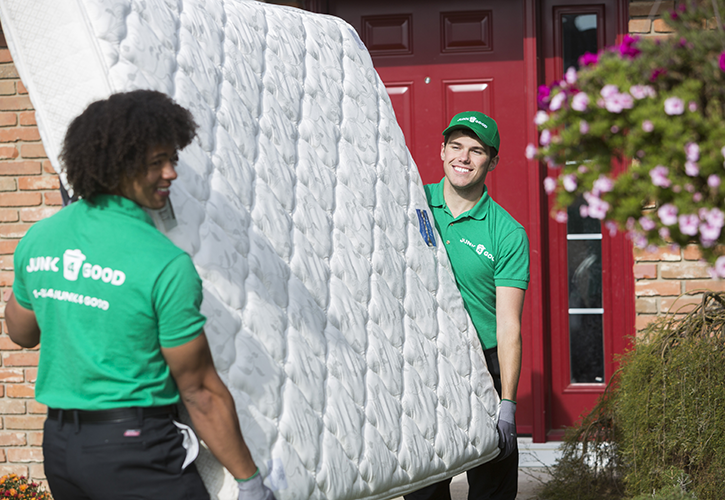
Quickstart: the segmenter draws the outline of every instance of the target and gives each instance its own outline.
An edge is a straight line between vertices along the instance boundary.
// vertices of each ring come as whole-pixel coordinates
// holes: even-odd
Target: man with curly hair
[[[201,281],[189,256],[155,228],[146,210],[165,207],[176,172],[177,151],[189,145],[197,128],[190,113],[160,92],[141,90],[113,95],[94,103],[69,125],[61,157],[78,201],[33,226],[19,244],[14,257],[16,277],[5,314],[10,338],[23,347],[35,347],[42,339],[35,398],[48,407],[43,446],[46,474],[54,499],[177,498],[210,498],[193,463],[198,445],[193,430],[175,421],[176,405],[182,399],[198,433],[215,456],[239,482],[239,499],[272,500],[274,495],[265,487],[241,434],[234,401],[215,370],[203,326]]]

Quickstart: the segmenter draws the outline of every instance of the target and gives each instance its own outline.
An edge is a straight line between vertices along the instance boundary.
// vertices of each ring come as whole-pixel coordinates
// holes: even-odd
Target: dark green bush
[[[650,325],[634,349],[623,357],[620,370],[595,408],[580,424],[568,431],[564,441],[562,458],[553,469],[553,478],[541,495],[547,499],[615,499],[635,497],[639,500],[646,498],[718,500],[722,498],[725,473],[725,338],[723,332],[725,321],[725,294],[706,293],[700,306],[685,316],[666,316]]]

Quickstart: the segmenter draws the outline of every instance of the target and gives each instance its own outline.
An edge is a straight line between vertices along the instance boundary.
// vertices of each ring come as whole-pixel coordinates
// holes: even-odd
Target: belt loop
[[[75,429],[75,433],[78,434],[80,430],[80,423],[79,414],[78,410],[73,410],[74,423]]]
[[[143,414],[143,408],[141,407],[137,407],[137,414],[138,424],[139,428],[143,426],[143,419],[144,421]]]
[[[59,431],[62,430],[63,426],[63,409],[59,409],[58,412],[58,418],[57,416],[58,424],[58,429]]]

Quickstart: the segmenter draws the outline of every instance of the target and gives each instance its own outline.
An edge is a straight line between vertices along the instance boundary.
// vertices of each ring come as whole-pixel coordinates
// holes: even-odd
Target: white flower
[[[566,100],[566,96],[565,92],[560,92],[553,97],[550,102],[549,109],[552,111],[556,111],[560,109]]]
[[[548,121],[549,117],[548,113],[542,110],[539,110],[535,116],[534,121],[534,123],[538,126],[542,125],[543,124],[547,121]]]
[[[667,115],[681,115],[684,111],[684,102],[680,98],[676,97],[671,97],[666,99],[664,103],[664,109]]]
[[[678,209],[673,205],[668,203],[661,206],[658,210],[657,214],[661,221],[665,226],[669,226],[674,225],[677,221],[677,217]]]
[[[648,133],[653,131],[654,127],[653,123],[649,120],[644,120],[642,124],[642,127],[643,131],[648,132]]]
[[[569,85],[573,85],[577,80],[577,72],[575,68],[573,67],[569,67],[565,74],[565,80]]]
[[[593,183],[593,190],[594,194],[604,193],[611,192],[614,186],[614,182],[609,178],[603,175],[599,175],[601,176]]]
[[[699,175],[699,166],[696,162],[690,161],[686,161],[685,164],[685,171],[688,176],[693,177]]]
[[[590,128],[588,122],[584,121],[586,120],[581,120],[579,126],[579,128],[580,134],[584,135],[588,133]]]
[[[541,133],[540,138],[540,144],[543,146],[547,146],[551,141],[551,133],[548,129],[544,129]]]
[[[563,211],[559,211],[555,214],[555,218],[556,222],[561,223],[566,223],[568,219],[568,215],[567,212]]]
[[[634,98],[639,100],[648,97],[656,97],[656,92],[652,86],[646,85],[635,85],[630,88],[630,93]]]
[[[694,162],[698,161],[699,157],[700,149],[698,144],[693,142],[689,142],[685,145],[685,149],[687,160]]]
[[[590,100],[587,94],[583,92],[578,92],[580,93],[576,93],[572,99],[571,107],[576,111],[582,112],[586,110]]]
[[[725,278],[725,256],[721,256],[716,260],[715,267],[715,271],[718,277],[723,278]]]
[[[566,191],[571,192],[575,191],[577,187],[577,183],[576,176],[572,174],[567,175],[563,176],[562,181],[563,186]]]
[[[555,179],[551,177],[546,177],[544,180],[544,187],[545,191],[548,195],[552,194],[555,190],[557,184]]]
[[[530,143],[526,146],[525,153],[525,157],[529,160],[530,160],[534,159],[538,151],[535,145],[531,143]]]
[[[603,87],[600,92],[601,96],[605,98],[606,99],[614,95],[619,93],[618,87],[615,85],[608,84]]]

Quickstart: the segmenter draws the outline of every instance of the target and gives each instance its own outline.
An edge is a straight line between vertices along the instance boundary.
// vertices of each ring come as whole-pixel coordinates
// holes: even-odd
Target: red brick
[[[27,231],[31,226],[31,224],[15,223],[17,224],[0,224],[0,237],[5,238],[21,238],[25,235]]]
[[[17,161],[15,162],[3,162],[0,170],[0,174],[10,176],[41,174],[41,162],[37,161]]]
[[[8,96],[16,94],[15,82],[11,80],[2,80],[0,83],[0,95]]]
[[[656,252],[649,252],[643,249],[634,249],[635,262],[648,261],[665,261],[672,262],[681,260],[680,251],[669,246],[659,248]]]
[[[20,190],[44,190],[59,189],[59,185],[60,185],[58,176],[33,176],[29,177],[18,177],[18,186]]]
[[[17,158],[19,154],[18,149],[14,146],[0,146],[0,160],[13,159]],[[3,175],[11,175],[4,172],[5,168],[3,164]]]
[[[17,90],[18,94],[24,95],[28,94],[27,88],[26,88],[24,84],[20,79],[17,83]]]
[[[681,291],[680,281],[639,281],[635,283],[635,297],[648,296],[668,296],[679,295]]]
[[[0,64],[0,79],[4,79],[19,78],[17,70],[14,64],[10,63],[10,64],[4,63],[6,64]]]
[[[34,431],[26,432],[27,436],[27,444],[31,446],[42,446],[43,434],[42,432]]]
[[[34,386],[30,385],[22,384],[7,384],[6,387],[7,397],[14,398],[35,398]]]
[[[18,400],[13,400],[2,398],[4,399],[0,399],[0,414],[19,414],[23,415],[26,414],[26,406],[24,401]]]
[[[5,422],[5,429],[12,430],[22,430],[26,429],[33,430],[42,430],[46,416],[27,416],[8,416],[4,418]]]
[[[12,286],[14,279],[14,272],[0,271],[0,286],[8,286],[8,287]]]
[[[47,414],[48,407],[45,405],[36,401],[32,400],[27,402],[27,409],[28,413],[33,414]]]
[[[25,192],[13,192],[9,193],[0,193],[0,206],[8,207],[17,206],[37,206],[41,204],[42,198],[41,193]]]
[[[30,477],[36,482],[40,483],[42,488],[46,491],[50,491],[47,482],[45,479],[44,465],[41,463],[32,463],[28,464],[30,471]]]
[[[702,297],[692,296],[683,296],[676,298],[662,298],[660,305],[662,314],[663,313],[675,312],[679,314],[688,313],[695,309],[696,306],[700,305],[702,301]]]
[[[700,260],[702,257],[702,253],[697,245],[689,245],[684,248],[683,255],[686,260]]]
[[[42,449],[36,448],[8,448],[7,451],[8,460],[11,462],[18,462],[22,463],[31,462],[42,462],[43,458]]]
[[[0,466],[0,475],[15,474],[19,476],[23,476],[28,477],[28,467],[23,465],[11,464],[7,464],[9,465],[4,465]]]
[[[0,177],[0,192],[17,191],[17,185],[14,178],[10,177]]]
[[[0,397],[4,397],[5,393],[4,386],[2,385],[0,385]],[[2,427],[0,424],[0,428]]]
[[[22,126],[33,126],[38,125],[35,116],[35,111],[24,111],[19,113],[19,124]]]
[[[19,240],[0,240],[0,255],[7,254],[13,254],[18,244]]]
[[[22,432],[16,432],[0,431],[0,446],[24,446],[27,444],[26,433]]]
[[[33,109],[31,101],[27,95],[22,96],[4,97],[0,96],[0,111],[12,111],[29,110]]]
[[[0,50],[0,63],[5,63],[12,62],[12,57],[8,49],[6,47],[1,49]]]
[[[33,143],[29,144],[25,144],[21,145],[21,155],[25,158],[46,158],[47,156],[42,143]]]
[[[674,31],[674,29],[669,26],[663,19],[656,19],[653,23],[654,31],[657,33],[670,33]]]
[[[0,270],[14,270],[13,256],[5,255],[0,255]],[[9,299],[9,295],[11,291],[9,288],[3,295],[7,294],[7,299]],[[0,300],[7,302],[4,295]]]
[[[16,127],[12,128],[0,128],[0,142],[6,143],[22,141],[40,141],[40,136],[37,127]]]
[[[7,461],[6,458],[5,451],[4,449],[0,449],[0,463],[4,463]]]
[[[51,162],[49,161],[51,160],[45,160],[42,162],[43,170],[46,173],[53,174],[57,175],[57,173],[53,167]]]
[[[16,113],[12,112],[2,112],[0,115],[0,127],[5,127],[14,126],[18,124],[18,118]]]
[[[689,293],[697,291],[704,291],[725,292],[725,280],[717,280],[712,279],[708,280],[697,280],[685,281],[685,291]]]
[[[707,264],[698,262],[682,262],[680,263],[664,263],[660,264],[660,274],[662,278],[669,279],[683,279],[706,278],[710,277]]]
[[[48,207],[40,206],[42,207],[28,208],[22,208],[20,211],[20,216],[24,222],[36,222],[43,219],[47,218],[56,213],[61,209],[58,207]]]
[[[651,29],[651,21],[648,19],[629,19],[628,29],[629,33],[634,34],[638,34],[649,33]]]
[[[657,278],[657,264],[634,264],[634,277],[637,279],[653,279]]]
[[[24,382],[25,379],[24,374],[22,369],[18,368],[11,369],[7,368],[0,368],[0,382],[5,383],[19,383]]]
[[[35,383],[37,379],[37,368],[26,368],[25,371],[25,378],[26,382],[31,383]]]
[[[657,315],[637,315],[635,323],[635,327],[637,331],[643,330],[651,323],[657,319]]]
[[[7,367],[20,366],[37,366],[38,362],[39,354],[36,350],[36,352],[28,352],[6,353],[2,353],[3,366]]]
[[[18,211],[9,209],[0,209],[0,222],[18,222],[19,218]]]
[[[45,205],[58,206],[62,206],[62,198],[60,192],[45,192],[44,195]]]
[[[14,343],[9,337],[5,336],[0,336],[0,351],[11,351],[20,350],[21,347]]]
[[[655,298],[637,298],[635,301],[635,307],[636,313],[641,314],[654,314],[658,313],[658,303],[659,299]]]

